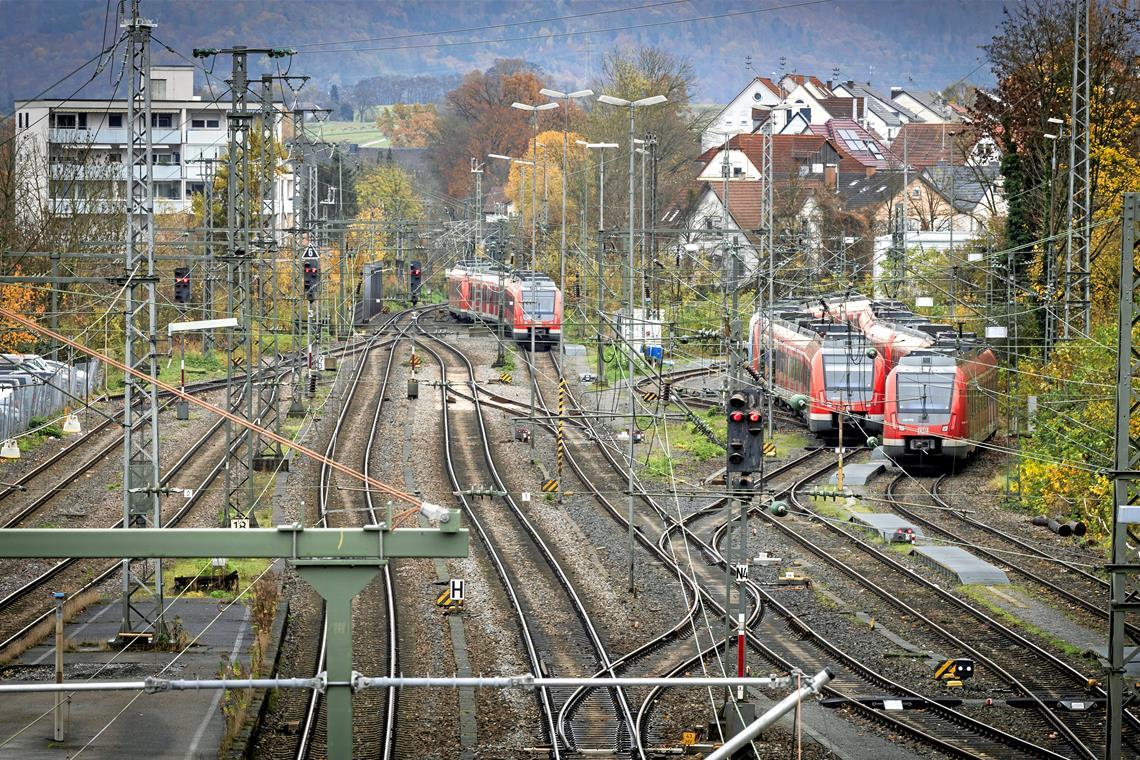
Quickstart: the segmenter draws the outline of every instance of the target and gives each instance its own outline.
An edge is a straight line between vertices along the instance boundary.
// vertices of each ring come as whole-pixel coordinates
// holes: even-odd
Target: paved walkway
[[[66,706],[65,742],[52,743],[52,694],[5,695],[0,701],[0,757],[60,759],[80,755],[95,758],[216,758],[222,734],[221,691],[184,691],[148,695],[138,691],[76,693]],[[65,627],[65,637],[78,650],[65,653],[65,680],[140,680],[159,673],[176,657],[175,653],[126,650],[123,654],[101,648],[118,633],[118,604],[100,604],[91,607]],[[218,599],[179,600],[172,609],[168,621],[178,617],[190,638],[205,630],[203,636],[162,675],[171,678],[217,678],[222,660],[246,659],[250,636],[248,608],[239,603],[230,607],[214,622],[220,611]],[[54,647],[42,646],[31,649],[0,673],[4,681],[49,681],[54,679]]]

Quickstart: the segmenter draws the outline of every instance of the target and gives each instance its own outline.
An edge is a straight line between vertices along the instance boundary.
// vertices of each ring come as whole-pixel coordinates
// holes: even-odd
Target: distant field
[[[376,148],[388,147],[389,143],[387,138],[381,131],[377,129],[374,121],[359,122],[343,121],[328,121],[318,124],[306,124],[307,131],[330,142],[339,142],[356,143],[364,146]]]

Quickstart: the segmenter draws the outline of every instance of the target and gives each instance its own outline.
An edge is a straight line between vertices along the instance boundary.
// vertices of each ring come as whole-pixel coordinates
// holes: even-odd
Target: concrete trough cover
[[[891,541],[899,529],[909,529],[914,535],[918,539],[925,538],[921,528],[902,517],[892,513],[852,513],[851,520],[875,531],[886,541]]]
[[[579,344],[566,343],[564,346],[566,355],[572,357],[586,356],[586,346]]]
[[[880,462],[878,463],[868,463],[848,464],[844,466],[844,486],[865,486],[873,476],[884,470],[884,464]],[[830,484],[837,484],[837,473],[831,475]]]
[[[1009,581],[1005,573],[995,566],[974,556],[960,547],[946,546],[914,546],[913,553],[935,568],[940,569],[956,577],[961,584],[1008,585]]]

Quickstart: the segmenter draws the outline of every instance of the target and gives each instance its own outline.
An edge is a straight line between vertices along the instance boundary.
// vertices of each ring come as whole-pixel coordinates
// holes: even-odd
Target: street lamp
[[[629,114],[629,162],[628,255],[628,314],[629,336],[633,338],[634,284],[634,162],[635,116],[637,108],[668,102],[664,95],[651,96],[632,101],[607,95],[600,95],[598,101],[604,104],[628,108]],[[634,369],[634,358],[632,346],[628,346],[628,399],[630,412],[628,494],[628,588],[631,593],[634,589],[634,475],[633,471],[635,459],[634,438],[633,432],[636,425],[634,385],[633,379]]]
[[[498,329],[499,339],[497,350],[497,355],[494,365],[500,367],[505,363],[504,349],[505,337],[504,300],[503,264],[501,260],[498,265],[499,281],[498,312],[499,331]],[[502,154],[490,153],[487,157],[510,162],[534,166],[531,162]],[[520,197],[525,195],[525,171],[520,171]]]
[[[562,183],[561,230],[559,269],[559,286],[565,306],[566,298],[565,268],[567,247],[566,222],[568,155],[568,137],[570,112],[569,105],[571,100],[592,96],[594,94],[591,89],[587,89],[566,93],[544,87],[539,93],[549,98],[562,101],[564,117],[563,130]],[[559,356],[563,366],[565,366],[565,307],[563,316],[563,323],[559,339]]]
[[[601,384],[605,378],[602,344],[601,340],[604,333],[604,288],[603,253],[604,243],[603,239],[604,223],[604,184],[605,162],[603,153],[599,160],[599,205],[598,244],[596,258],[597,292],[596,297],[598,338],[596,364],[597,383]],[[589,150],[606,150],[620,147],[617,143],[593,143],[580,140],[575,142]],[[596,399],[600,407],[600,394],[595,394]]]
[[[537,269],[536,245],[537,241],[536,217],[537,211],[537,155],[538,145],[537,138],[538,116],[539,112],[559,108],[559,103],[551,102],[538,105],[532,105],[514,101],[510,107],[531,113],[532,120],[532,163],[534,173],[532,179],[532,210],[531,266],[532,278]],[[537,381],[534,371],[534,354],[536,350],[535,339],[536,329],[533,325],[530,329],[530,355],[528,359],[533,380],[531,387],[531,421],[533,426],[535,415],[535,385]],[[529,286],[531,298],[532,319],[537,316],[538,299],[534,280],[532,279]],[[530,448],[534,449],[536,435],[529,436]],[[524,298],[524,312],[526,302]]]
[[[1051,154],[1047,216],[1047,227],[1046,280],[1047,285],[1046,296],[1046,318],[1047,324],[1044,351],[1045,359],[1049,355],[1054,336],[1056,316],[1052,303],[1055,284],[1054,237],[1053,223],[1054,203],[1054,191],[1057,155],[1057,144],[1063,129],[1063,121],[1056,117],[1048,117],[1047,122],[1054,131],[1043,133],[1043,137],[1052,143]],[[1014,273],[1008,273],[1012,277]]]

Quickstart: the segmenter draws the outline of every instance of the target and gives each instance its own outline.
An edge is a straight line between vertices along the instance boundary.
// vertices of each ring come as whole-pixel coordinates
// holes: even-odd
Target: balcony
[[[98,215],[121,214],[126,213],[126,201],[121,199],[86,199],[52,198],[50,204],[55,214],[64,215],[74,214],[78,215],[87,214]]]
[[[127,142],[127,130],[123,128],[81,129],[53,128],[49,130],[49,141],[56,144],[77,145],[106,144],[121,145]],[[177,128],[156,128],[151,130],[153,144],[160,145],[181,144],[181,131]]]
[[[165,180],[182,180],[182,167],[177,164],[172,165],[164,164],[160,164],[151,166],[151,175],[152,181]]]
[[[102,162],[94,162],[87,164],[79,164],[52,162],[49,168],[49,178],[55,180],[102,180],[107,181],[124,179],[126,175],[125,168],[122,164],[114,164]]]

